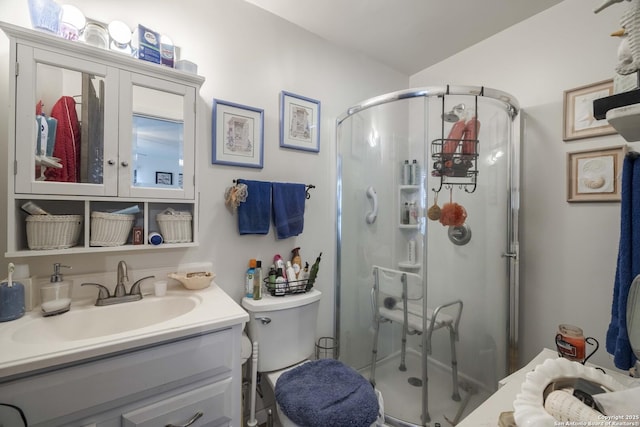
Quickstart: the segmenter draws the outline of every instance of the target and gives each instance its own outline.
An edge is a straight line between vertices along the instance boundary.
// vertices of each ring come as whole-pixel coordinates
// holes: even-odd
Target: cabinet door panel
[[[195,88],[134,73],[122,73],[120,93],[120,158],[119,195],[125,197],[148,197],[190,199],[194,198],[195,144]]]
[[[15,148],[17,164],[15,186],[16,193],[76,195],[115,195],[117,190],[115,176],[103,159],[113,157],[116,151],[117,125],[117,98],[118,74],[116,69],[105,65],[24,45],[18,45],[17,56],[20,71],[16,78],[17,92],[21,95],[16,97],[16,131]]]
[[[231,378],[226,379],[156,403],[140,409],[124,414],[122,418],[122,427],[151,427],[172,425],[185,425],[193,419],[192,427],[215,426],[229,426],[232,419],[232,406],[231,402],[233,389]]]

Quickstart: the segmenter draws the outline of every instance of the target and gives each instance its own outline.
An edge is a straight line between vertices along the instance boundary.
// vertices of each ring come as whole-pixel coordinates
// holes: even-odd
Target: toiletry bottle
[[[274,265],[271,265],[268,275],[268,280],[269,284],[268,285],[268,289],[272,295],[274,294],[276,287],[276,270]]]
[[[409,204],[409,224],[417,224],[418,222],[418,209],[415,201],[411,201]]]
[[[292,258],[291,262],[295,272],[296,276],[297,279],[298,277],[302,267],[302,263],[301,258],[299,254],[300,247],[297,247],[292,250]]]
[[[411,166],[411,184],[414,185],[420,185],[420,167],[416,159],[414,159]]]
[[[286,279],[284,278],[282,272],[284,271],[280,268],[277,268],[276,271],[275,287],[275,291],[274,295],[277,296],[283,296],[285,295],[286,287]]]
[[[417,247],[415,239],[411,238],[408,242],[408,262],[411,264],[416,264],[417,262]]]
[[[245,293],[247,298],[253,298],[254,276],[255,275],[256,261],[254,258],[249,261],[249,267],[246,273],[245,284]]]
[[[261,265],[261,260],[256,260],[256,266],[254,274],[253,295],[253,300],[260,300],[262,297],[262,287],[263,275]]]
[[[309,263],[305,261],[305,267],[300,272],[298,276],[298,282],[300,287],[304,286],[306,290],[307,281],[309,277]]]
[[[404,205],[402,212],[401,220],[401,224],[405,224],[405,225],[409,224],[410,219],[410,215],[409,206],[408,202],[405,202]]]
[[[0,322],[8,321],[17,319],[21,317],[25,314],[25,289],[22,284],[13,280],[13,274],[15,270],[15,266],[13,263],[9,263],[8,268],[8,279],[0,284]]]
[[[60,272],[60,268],[72,268],[58,263],[53,264],[54,270],[53,275],[50,276],[50,283],[41,287],[41,307],[44,316],[48,316],[60,314],[69,311],[71,302],[70,293],[70,282],[64,280],[63,276]]]
[[[280,254],[276,254],[274,257],[274,262],[277,272],[277,269],[281,269],[282,271],[283,276],[286,281],[286,275],[285,268],[286,270],[285,264]]]
[[[321,252],[312,266],[309,275],[306,286],[306,291],[310,290],[313,286],[318,273],[322,252]]]
[[[403,185],[407,185],[411,184],[411,172],[410,165],[408,160],[404,160],[403,169],[403,174],[402,183]]]
[[[296,275],[291,262],[287,260],[286,265],[286,274],[289,287],[290,291],[298,291],[297,286],[298,284],[296,280]]]

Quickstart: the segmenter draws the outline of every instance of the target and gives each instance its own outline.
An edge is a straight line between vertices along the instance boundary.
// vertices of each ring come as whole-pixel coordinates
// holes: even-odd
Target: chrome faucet
[[[156,277],[154,276],[147,276],[138,280],[132,285],[128,294],[126,292],[125,281],[129,281],[128,276],[126,263],[123,261],[118,262],[117,275],[117,283],[113,295],[110,295],[109,289],[101,284],[93,283],[82,283],[81,286],[94,286],[98,287],[99,291],[98,297],[95,304],[97,306],[103,306],[121,303],[141,300],[143,298],[140,286],[141,282],[146,279]]]
[[[124,282],[125,280],[128,281],[127,265],[126,265],[125,261],[121,260],[118,264],[117,271],[117,282],[116,287],[114,292],[114,296],[117,297],[126,296],[126,290]]]

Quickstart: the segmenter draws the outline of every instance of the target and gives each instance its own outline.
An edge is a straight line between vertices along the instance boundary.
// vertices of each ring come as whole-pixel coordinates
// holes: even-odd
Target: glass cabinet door
[[[117,123],[118,71],[108,66],[19,44],[17,55],[19,73],[16,78],[17,97],[16,104],[16,172],[15,193],[108,196],[117,194],[117,180],[115,160],[117,156]]]
[[[120,160],[119,195],[125,197],[150,197],[190,199],[194,197],[195,147],[195,88],[139,74],[122,72],[120,78],[121,87],[120,98]]]

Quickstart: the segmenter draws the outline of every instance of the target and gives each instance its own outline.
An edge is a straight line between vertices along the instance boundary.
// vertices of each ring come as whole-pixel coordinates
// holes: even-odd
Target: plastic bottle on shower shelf
[[[411,184],[414,185],[420,185],[420,167],[416,159],[414,159],[411,166]]]
[[[408,202],[405,202],[401,214],[401,224],[406,225],[408,225],[410,220],[410,215],[409,206]]]
[[[410,185],[411,183],[411,168],[409,162],[409,160],[404,160],[403,169],[403,173],[402,184],[405,185]]]
[[[413,225],[418,224],[418,209],[417,205],[415,201],[411,201],[409,204],[409,221],[408,223]]]
[[[413,238],[408,241],[408,262],[411,264],[416,264],[417,262],[417,247],[416,240]]]

